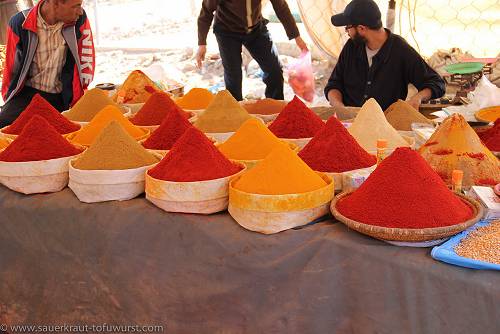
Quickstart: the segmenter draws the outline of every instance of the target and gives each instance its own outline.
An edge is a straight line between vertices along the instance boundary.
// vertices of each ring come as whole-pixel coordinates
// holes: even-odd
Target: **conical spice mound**
[[[193,110],[198,110],[207,108],[209,104],[214,100],[214,96],[209,90],[201,88],[192,88],[188,93],[181,97],[175,100],[175,103],[180,107],[184,109]]]
[[[472,218],[473,209],[452,192],[419,154],[408,148],[398,148],[390,156],[385,159],[362,185],[350,195],[341,199],[336,205],[336,209],[344,216],[352,220],[371,225],[392,228],[401,228],[416,229],[442,227],[462,223]]]
[[[457,114],[453,114],[444,121],[425,144],[418,151],[430,165],[441,177],[447,184],[451,184],[451,179],[452,171],[456,169],[464,171],[463,185],[467,187],[474,185],[494,185],[500,182],[500,166],[499,161],[483,144],[478,136],[461,115]]]
[[[376,144],[378,139],[386,139],[388,143],[388,148],[393,149],[397,147],[406,147],[410,146],[406,141],[387,121],[380,106],[375,99],[372,98],[366,101],[358,113],[352,125],[347,129],[351,134],[366,151],[371,152],[376,151]]]
[[[239,104],[227,90],[223,90],[218,93],[212,102],[202,114],[200,114],[194,124],[196,128],[206,133],[224,133],[236,131],[245,121],[251,117],[245,109],[239,105]]]
[[[35,114],[29,121],[23,129],[20,135],[4,150],[0,154],[0,161],[13,162],[22,162],[48,160],[78,155],[83,150],[72,145],[54,128],[50,125],[46,119]],[[2,138],[0,138],[0,150],[1,148],[1,142]]]
[[[174,102],[167,93],[161,92],[157,92],[152,95],[144,105],[130,120],[134,124],[140,126],[151,126],[160,125],[165,117],[174,110],[182,115],[187,118],[189,118],[189,114],[187,113],[174,103]]]
[[[235,182],[234,187],[239,190],[249,193],[255,194],[272,195],[295,194],[309,192],[320,189],[328,184],[303,161],[284,143],[280,143],[265,159],[260,162],[252,169],[245,173]]]
[[[227,157],[231,159],[242,160],[259,160],[263,159],[281,142],[262,122],[254,118],[251,118],[244,123],[230,138],[218,147],[221,152]]]
[[[419,112],[409,104],[405,101],[399,100],[390,105],[384,113],[388,122],[397,130],[404,131],[412,131],[411,124],[416,123],[435,124]]]
[[[376,161],[375,157],[367,152],[361,147],[337,118],[332,115],[323,129],[299,152],[299,156],[315,171],[334,173],[340,173],[368,167],[375,165]]]
[[[12,124],[3,129],[3,133],[19,135],[22,131],[25,125],[27,125],[33,116],[37,115],[46,119],[49,123],[52,126],[61,134],[67,134],[79,130],[81,126],[72,122],[60,114],[60,112],[54,108],[51,104],[40,95],[36,94],[26,108]]]
[[[270,131],[280,138],[296,139],[303,138],[313,138],[324,126],[324,121],[310,109],[296,96],[283,109],[278,116],[269,126]]]
[[[119,109],[114,106],[109,105],[104,108],[92,119],[90,123],[83,127],[70,141],[86,146],[90,146],[104,128],[113,121],[117,121],[130,135],[136,139],[143,137],[146,133],[144,130],[134,125],[121,113]]]
[[[159,158],[150,153],[128,134],[117,121],[111,121],[103,130],[92,145],[74,162],[73,166],[78,169],[87,170],[119,170],[132,169],[152,165],[158,162]]]
[[[118,108],[120,107],[108,97],[107,93],[100,89],[96,88],[87,91],[73,107],[63,115],[70,120],[80,122],[88,122],[101,110],[108,105],[112,105]]]
[[[191,123],[177,110],[172,110],[164,119],[159,128],[154,131],[149,138],[148,138],[143,142],[143,146],[148,149],[161,150],[170,150],[175,143],[184,133],[188,128],[192,127]]]
[[[149,175],[156,179],[175,182],[191,182],[211,180],[227,177],[237,173],[243,168],[225,157],[201,131],[191,125],[176,142],[170,151],[157,166],[148,171]]]
[[[146,74],[139,70],[135,70],[131,72],[123,84],[120,88],[115,94],[112,98],[114,102],[127,104],[144,103],[148,100],[151,95],[160,90],[156,85]]]

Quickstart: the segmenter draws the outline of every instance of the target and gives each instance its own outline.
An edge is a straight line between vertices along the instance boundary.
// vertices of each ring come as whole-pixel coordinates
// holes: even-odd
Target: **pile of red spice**
[[[303,159],[313,170],[322,172],[339,173],[373,166],[376,162],[376,158],[364,150],[357,142],[342,124],[341,122],[334,117],[330,117],[323,129],[319,131],[316,135],[299,153],[299,157]]]
[[[269,130],[275,134],[279,138],[295,139],[304,138],[310,138],[315,136],[324,126],[322,119],[311,110],[296,96],[295,96],[291,102],[287,104],[276,119],[272,123],[269,127]]]
[[[148,99],[144,105],[130,120],[134,125],[143,126],[151,126],[160,125],[164,119],[170,112],[175,110],[187,119],[190,115],[179,107],[175,103],[170,97],[167,93],[161,92],[156,92]]]
[[[55,108],[40,95],[36,94],[32,99],[28,106],[12,124],[3,130],[4,133],[9,134],[19,135],[27,123],[36,115],[43,117],[61,134],[67,134],[79,130],[81,126],[70,121],[59,113]]]
[[[485,131],[478,134],[480,138],[486,147],[490,150],[496,152],[500,152],[500,118],[498,118],[494,123],[493,127]]]
[[[364,183],[353,193],[338,202],[336,207],[342,215],[358,222],[378,226],[392,228],[404,228],[415,229],[441,227],[463,223],[472,217],[473,212],[472,208],[451,192],[439,176],[418,153],[408,148],[397,148],[395,152],[384,160]]]
[[[221,178],[236,174],[242,169],[240,166],[236,165],[226,158],[203,133],[194,127],[190,127],[174,145],[169,153],[162,159],[160,163],[147,172],[153,178],[167,181],[180,182],[188,182],[210,180]]]
[[[72,145],[56,131],[54,127],[49,124],[45,118],[35,115],[30,120],[24,128],[21,133],[5,150],[0,153],[0,161],[11,162],[22,162],[48,160],[72,156],[82,153],[82,149],[77,148]]]
[[[148,149],[163,150],[170,150],[176,141],[183,135],[186,130],[192,126],[190,122],[179,112],[176,110],[172,110],[165,118],[158,129],[154,131],[150,137],[141,144]]]

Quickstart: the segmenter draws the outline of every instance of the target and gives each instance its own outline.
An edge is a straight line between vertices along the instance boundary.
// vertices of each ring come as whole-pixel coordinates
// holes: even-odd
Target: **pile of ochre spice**
[[[74,121],[83,122],[88,122],[92,120],[100,110],[109,105],[113,105],[119,109],[119,106],[109,98],[106,92],[97,88],[93,88],[95,89],[88,90],[70,110],[63,115],[70,120]]]
[[[270,195],[297,194],[313,191],[326,186],[328,184],[293,152],[286,143],[279,143],[267,157],[260,162],[252,169],[244,173],[234,184],[234,188],[248,193]]]
[[[245,121],[251,117],[245,109],[239,105],[239,104],[230,93],[229,91],[223,90],[218,93],[212,102],[203,113],[200,114],[194,124],[197,128],[206,133],[227,133],[236,131]]]
[[[482,142],[476,133],[467,122],[463,116],[459,114],[453,114],[444,120],[424,145],[419,148],[419,152],[422,156],[447,184],[452,184],[452,173],[454,169],[463,170],[463,186],[467,188],[474,185],[495,185],[500,182],[500,162]]]
[[[495,122],[493,127],[483,132],[478,133],[479,136],[482,141],[489,150],[496,152],[500,152],[500,118],[498,118]]]
[[[154,131],[149,138],[146,139],[142,144],[145,148],[149,149],[160,150],[170,150],[176,141],[183,135],[186,130],[192,126],[190,122],[177,110],[172,110],[164,119],[159,128]]]
[[[160,160],[155,156],[142,147],[137,141],[128,134],[118,122],[113,120],[102,131],[91,146],[74,162],[73,166],[78,169],[87,170],[119,170],[132,169],[152,165]]]
[[[342,199],[337,203],[336,207],[341,214],[350,219],[366,224],[391,228],[404,228],[415,229],[441,227],[462,223],[472,218],[473,209],[448,189],[446,185],[418,153],[408,148],[397,148],[395,152],[385,159],[362,185],[350,195]]]
[[[287,104],[275,120],[269,126],[269,130],[274,133],[277,137],[290,139],[311,138],[315,136],[324,126],[322,119],[311,110],[296,96],[295,96],[291,102]]]
[[[323,129],[300,151],[299,156],[314,170],[324,172],[339,173],[373,166],[376,162],[376,158],[364,150],[349,133],[345,127],[335,117],[331,117],[328,121]]]
[[[214,100],[214,96],[211,92],[206,89],[200,88],[193,88],[185,95],[179,98],[175,101],[178,106],[184,109],[191,110],[198,110],[207,108],[209,104]]]
[[[42,116],[34,115],[28,122],[20,134],[5,150],[0,153],[0,161],[13,162],[22,162],[48,160],[78,155],[83,150],[72,145],[53,127]]]
[[[40,95],[36,94],[33,98],[28,106],[12,124],[2,131],[7,134],[19,135],[26,124],[30,121],[33,116],[37,115],[44,118],[61,134],[68,134],[79,130],[81,126],[70,121],[59,113],[55,108]]]
[[[251,118],[244,123],[230,138],[218,147],[223,154],[230,159],[241,160],[260,160],[265,158],[281,141],[260,121],[254,118]]]
[[[117,121],[127,132],[130,135],[135,139],[139,139],[146,135],[146,131],[134,125],[127,119],[124,116],[119,109],[114,106],[109,105],[103,109],[93,118],[91,122],[82,128],[71,140],[72,142],[86,146],[90,146],[104,128],[112,121]]]
[[[427,118],[422,114],[405,101],[399,99],[398,101],[390,105],[384,113],[388,122],[397,130],[406,131],[412,131],[411,123],[416,123],[435,124]]]
[[[189,118],[190,115],[183,110],[178,106],[177,106],[167,93],[161,92],[156,92],[150,97],[144,105],[130,120],[134,124],[140,126],[151,126],[160,125],[166,116],[174,110],[181,114],[184,118]]]
[[[250,102],[243,103],[243,107],[247,110],[248,113],[252,114],[267,115],[271,115],[278,114],[284,109],[288,102],[281,100],[277,100],[269,98],[264,99],[258,100]]]
[[[190,182],[210,180],[227,177],[237,173],[243,168],[233,163],[224,156],[204,134],[194,127],[190,127],[174,145],[168,154],[164,157],[160,163],[148,172],[150,176],[156,179],[175,182]]]

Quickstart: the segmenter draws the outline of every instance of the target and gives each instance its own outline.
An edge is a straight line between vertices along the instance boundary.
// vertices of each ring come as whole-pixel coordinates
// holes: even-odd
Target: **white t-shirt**
[[[379,51],[381,49],[370,50],[366,45],[365,47],[367,56],[369,67],[371,67],[373,58]]]

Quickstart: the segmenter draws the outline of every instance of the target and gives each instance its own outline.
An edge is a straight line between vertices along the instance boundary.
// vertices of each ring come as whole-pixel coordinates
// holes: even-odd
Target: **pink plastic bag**
[[[296,61],[288,66],[288,82],[296,95],[300,97],[309,102],[313,102],[315,94],[314,87],[315,85],[312,67],[311,56],[310,52],[303,52]]]

